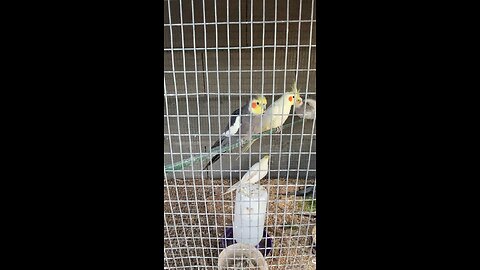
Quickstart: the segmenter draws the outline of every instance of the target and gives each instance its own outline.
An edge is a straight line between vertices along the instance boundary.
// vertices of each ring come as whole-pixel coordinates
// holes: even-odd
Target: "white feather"
[[[263,115],[262,124],[262,131],[265,131],[282,126],[288,117],[293,104],[288,101],[288,97],[292,93],[287,93],[277,100],[267,109]]]
[[[235,121],[233,125],[229,127],[229,129],[221,135],[228,137],[229,137],[237,133],[240,127],[241,123],[240,119],[242,118],[239,116],[237,116]]]
[[[268,174],[269,168],[269,156],[264,156],[260,161],[256,163],[243,175],[242,179],[227,190],[224,194],[226,194],[233,191],[243,184],[253,184],[258,182],[259,181]]]

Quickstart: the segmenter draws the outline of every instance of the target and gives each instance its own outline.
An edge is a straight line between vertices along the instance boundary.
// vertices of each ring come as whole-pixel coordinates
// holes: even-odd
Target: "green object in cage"
[[[311,198],[305,198],[307,199],[298,202],[298,204],[299,208],[306,212],[316,212],[316,200],[317,199],[309,197]]]
[[[198,155],[194,157],[189,158],[179,162],[164,166],[165,172],[169,172],[180,171],[186,167],[199,162],[202,160],[210,159],[212,153],[212,155],[225,152],[230,151],[237,148],[242,145],[249,141],[246,138],[245,140],[235,143],[227,147],[222,147],[220,152],[220,146],[212,149],[211,153],[207,153]],[[258,139],[263,135],[267,134],[271,134],[277,129],[272,129],[259,134],[252,135],[252,140]],[[304,120],[299,120],[294,122],[283,125],[282,128],[288,127],[296,123],[302,122]]]

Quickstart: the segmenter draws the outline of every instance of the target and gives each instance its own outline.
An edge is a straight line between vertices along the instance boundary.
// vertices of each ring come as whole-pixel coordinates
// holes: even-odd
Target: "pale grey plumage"
[[[298,107],[295,107],[295,115],[305,119],[313,119],[315,118],[316,110],[316,101],[313,99],[305,99],[303,103],[303,104]]]

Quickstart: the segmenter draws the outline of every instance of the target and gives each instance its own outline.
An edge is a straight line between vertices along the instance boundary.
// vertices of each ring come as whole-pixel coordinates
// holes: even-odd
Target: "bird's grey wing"
[[[263,114],[261,115],[257,115],[252,118],[252,125],[251,134],[258,134],[262,132],[262,122],[265,121],[266,121]]]
[[[312,99],[306,99],[305,102],[312,106],[314,108],[316,108],[316,100]]]
[[[306,107],[306,111],[305,116],[306,119],[314,119],[316,112],[316,101],[312,99],[307,99],[305,102],[305,106],[309,105]]]
[[[236,109],[230,116],[229,122],[227,125],[224,129],[223,134],[222,132],[222,137],[230,137],[237,133],[239,129],[241,124],[241,120],[240,109]]]
[[[242,108],[235,110],[230,116],[229,122],[224,129],[224,131],[220,136],[219,140],[218,140],[212,145],[211,149],[215,149],[213,148],[220,146],[220,144],[223,146],[229,145],[231,140],[231,137],[238,132],[240,125],[241,121],[240,116],[241,118],[240,110],[241,112]],[[214,163],[218,160],[220,159],[220,154],[216,154],[207,164],[204,168],[204,170]]]

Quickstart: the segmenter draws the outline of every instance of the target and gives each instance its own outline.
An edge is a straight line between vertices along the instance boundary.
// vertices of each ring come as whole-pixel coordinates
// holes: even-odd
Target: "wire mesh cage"
[[[219,254],[229,245],[228,236],[231,232],[234,213],[235,193],[224,194],[226,190],[242,178],[252,165],[268,154],[271,160],[268,175],[259,183],[268,190],[268,203],[265,224],[265,236],[270,244],[268,252],[263,253],[269,269],[314,269],[315,261],[314,246],[316,167],[316,138],[315,119],[301,118],[292,108],[290,115],[279,130],[262,136],[244,153],[238,149],[224,152],[218,161],[204,170],[205,160],[195,158],[202,155],[213,155],[211,147],[230,122],[231,113],[257,95],[266,96],[269,106],[283,95],[295,82],[303,100],[316,98],[316,29],[315,0],[164,0],[164,7],[164,158],[165,162],[164,183],[164,269],[217,269]]]

